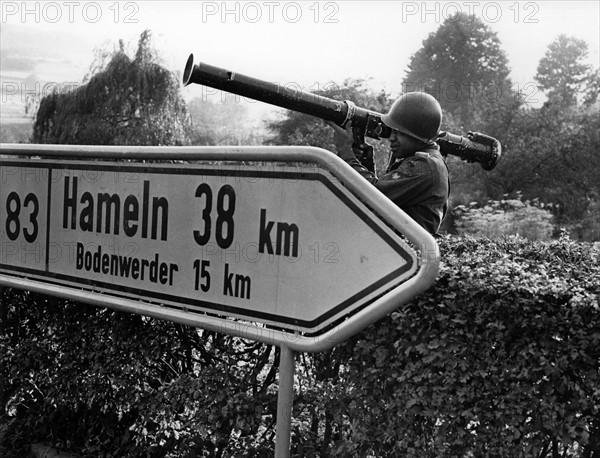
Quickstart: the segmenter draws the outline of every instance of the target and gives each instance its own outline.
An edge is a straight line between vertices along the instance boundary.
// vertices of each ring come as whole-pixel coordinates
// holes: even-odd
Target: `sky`
[[[24,91],[38,98],[54,87],[74,86],[81,83],[94,59],[94,50],[112,47],[122,38],[133,50],[142,31],[150,28],[164,64],[171,70],[182,73],[189,54],[193,53],[196,60],[254,77],[311,91],[333,82],[340,83],[347,78],[371,78],[371,86],[398,96],[411,57],[430,33],[435,32],[446,19],[456,13],[477,15],[497,34],[507,55],[513,84],[537,101],[534,77],[539,62],[551,42],[561,33],[585,40],[589,48],[588,62],[595,67],[600,66],[600,1],[481,1],[447,2],[385,1],[267,1],[243,2],[199,1],[70,1],[37,2],[1,1],[0,76],[2,87],[1,120],[23,116]],[[183,89],[184,98],[206,97],[217,102],[223,95],[208,88],[192,85]],[[253,106],[259,114],[262,104],[257,103]]]

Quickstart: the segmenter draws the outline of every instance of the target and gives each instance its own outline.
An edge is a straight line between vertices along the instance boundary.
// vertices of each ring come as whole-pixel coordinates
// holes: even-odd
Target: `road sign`
[[[335,155],[315,148],[154,148],[21,146],[3,145],[0,166],[0,282],[213,329],[273,343],[284,342],[292,348],[315,351],[333,345],[430,285],[437,271],[437,247],[432,238]],[[127,162],[114,160],[123,157],[136,158]],[[397,233],[407,235],[411,245]],[[163,158],[178,158],[176,164]]]

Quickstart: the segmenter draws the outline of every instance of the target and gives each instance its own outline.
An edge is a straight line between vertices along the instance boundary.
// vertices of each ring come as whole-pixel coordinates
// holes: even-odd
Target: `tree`
[[[597,103],[600,93],[600,69],[596,69],[595,71],[591,70],[588,76],[587,86],[585,90],[585,96],[583,102],[584,106],[589,107]]]
[[[483,130],[491,135],[503,131],[510,122],[515,111],[520,103],[518,95],[514,93],[509,76],[508,60],[497,35],[479,18],[458,13],[446,19],[440,27],[423,41],[423,46],[412,56],[403,85],[406,91],[423,90],[432,94],[439,100],[444,111],[451,114],[457,128],[464,130]]]
[[[102,62],[93,69],[93,74],[87,83],[71,91],[64,93],[53,92],[42,99],[34,125],[33,143],[42,143],[117,145],[179,145],[189,143],[190,123],[185,103],[180,93],[180,83],[172,73],[160,64],[151,44],[151,33],[147,30],[141,34],[135,55],[132,59],[126,54],[122,41],[117,51],[111,54],[106,65]]]
[[[566,108],[557,103],[548,103],[539,109],[521,110],[511,128],[506,134],[507,140],[505,146],[511,154],[500,162],[491,178],[500,195],[521,192],[526,199],[538,199],[547,204],[553,204],[557,223],[570,229],[573,234],[587,240],[598,240],[600,236],[598,211],[600,200],[600,163],[597,156],[600,149],[600,128],[598,109],[593,107],[582,109],[574,107]]]
[[[535,79],[539,86],[546,94],[550,101],[565,107],[577,105],[579,95],[584,93],[593,76],[590,65],[583,63],[588,54],[588,44],[583,40],[561,34],[549,46],[544,56],[539,62]]]
[[[541,108],[521,109],[506,133],[505,149],[510,153],[499,165],[492,178],[500,194],[520,191],[526,199],[539,198],[542,202],[555,204],[555,214],[558,224],[568,228],[575,235],[586,240],[596,240],[600,239],[598,209],[600,205],[600,163],[597,156],[600,145],[600,127],[597,97],[598,72],[583,62],[587,52],[587,45],[583,41],[562,35],[549,45],[545,56],[540,60],[536,79],[549,99]]]

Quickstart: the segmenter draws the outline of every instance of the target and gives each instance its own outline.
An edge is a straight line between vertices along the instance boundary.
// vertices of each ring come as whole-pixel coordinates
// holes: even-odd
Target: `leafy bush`
[[[2,309],[0,343],[0,400],[5,408],[0,419],[5,431],[0,436],[0,444],[17,450],[33,442],[47,442],[60,449],[77,451],[95,457],[114,457],[217,456],[225,451],[250,450],[260,453],[271,450],[272,439],[263,426],[273,414],[275,394],[269,389],[275,374],[262,374],[261,370],[268,362],[273,348],[209,332],[203,332],[171,323],[4,288],[2,292]]]
[[[546,205],[536,200],[528,201],[522,201],[521,195],[517,195],[516,199],[489,200],[484,206],[480,206],[477,202],[473,202],[468,205],[458,205],[452,210],[458,234],[470,235],[480,237],[495,238],[506,235],[519,235],[532,240],[548,240],[552,235],[554,227],[552,223],[553,217],[552,213],[548,209],[553,205]]]
[[[446,237],[440,241],[444,263],[436,283],[430,290],[335,351],[344,355],[343,381],[328,389],[332,415],[339,419],[340,434],[334,444],[335,456],[472,457],[592,457],[600,453],[600,251],[591,244],[576,244],[566,237],[547,243],[529,241],[517,236],[498,240]]]
[[[600,447],[600,246],[574,242],[565,236],[551,242],[536,242],[514,236],[495,240],[448,236],[439,239],[443,262],[436,284],[428,291],[348,341],[325,353],[299,355],[292,440],[294,453],[300,456],[381,457],[598,457]],[[124,456],[273,456],[277,351],[272,347],[167,323],[12,290],[3,289],[0,319],[0,400],[5,407],[0,418],[0,446],[15,449],[32,442],[45,442],[95,457]]]
[[[121,41],[118,50],[104,58],[109,58],[108,63],[101,62],[87,82],[71,91],[50,93],[41,99],[33,127],[33,143],[79,144],[90,145],[150,145],[155,146],[188,144],[191,125],[185,102],[181,94],[181,85],[179,79],[161,64],[152,45],[151,32],[147,30],[140,35],[135,56],[130,57]]]

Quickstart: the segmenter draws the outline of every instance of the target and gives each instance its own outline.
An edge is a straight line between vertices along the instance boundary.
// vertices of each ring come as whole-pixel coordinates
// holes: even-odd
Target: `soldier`
[[[446,212],[449,194],[449,183],[447,166],[436,142],[442,118],[441,107],[435,98],[423,92],[410,92],[402,95],[395,101],[387,114],[382,117],[382,121],[393,130],[390,138],[391,158],[386,172],[378,177],[358,160],[355,153],[362,153],[352,142],[352,134],[350,126],[345,130],[332,123],[328,123],[335,131],[335,141],[338,155],[431,234],[436,235]]]

